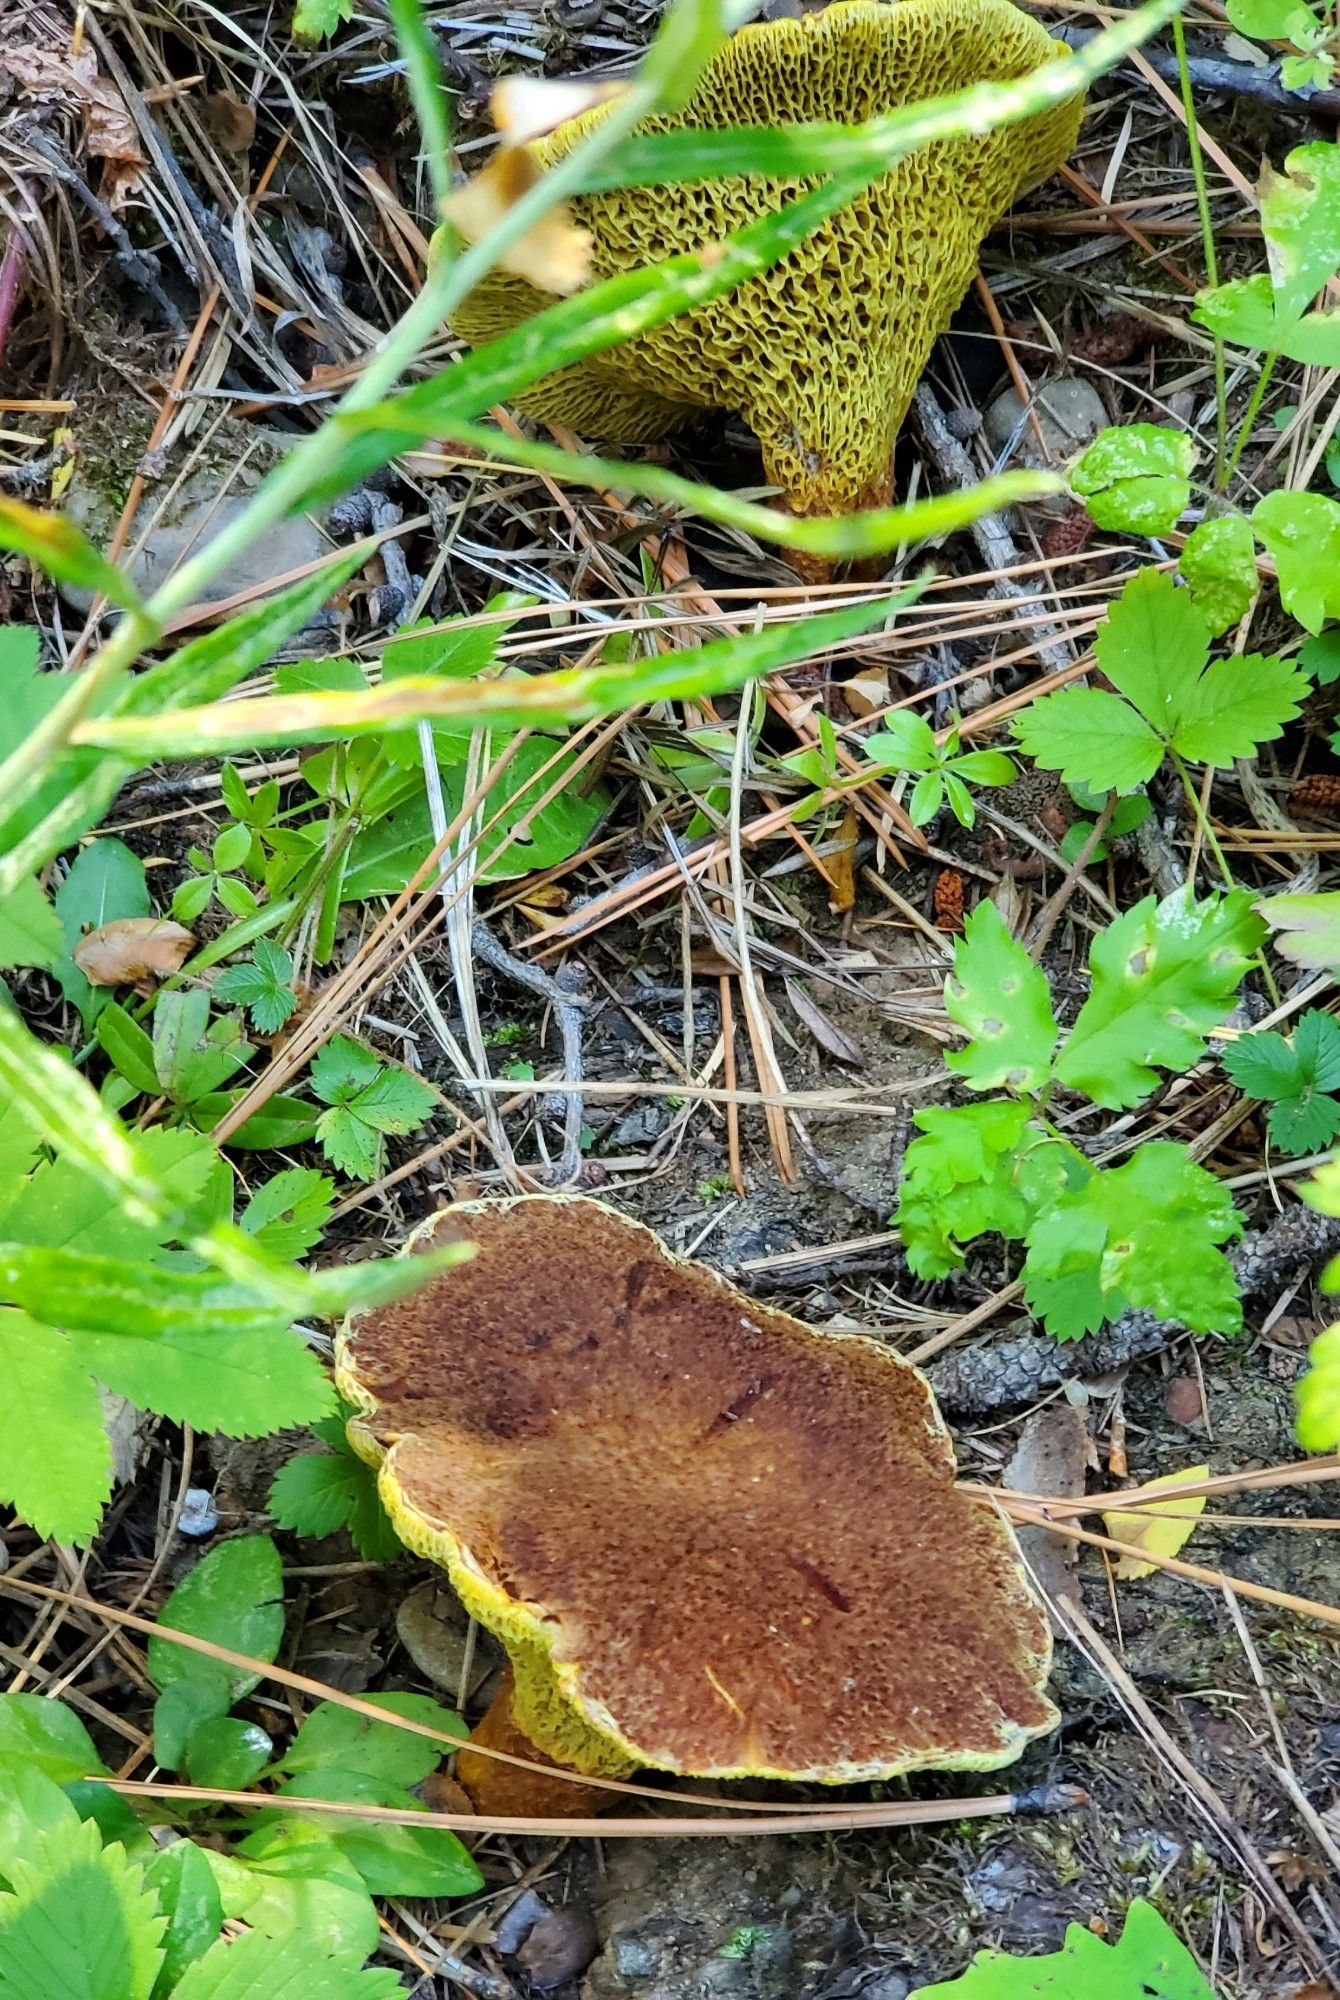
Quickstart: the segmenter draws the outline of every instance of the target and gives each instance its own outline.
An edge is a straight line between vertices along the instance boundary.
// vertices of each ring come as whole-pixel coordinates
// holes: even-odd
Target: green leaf
[[[1228,0],[1227,11],[1230,22],[1240,33],[1260,40],[1289,42],[1299,47],[1307,47],[1318,28],[1317,16],[1300,0]]]
[[[1308,1370],[1296,1387],[1297,1435],[1304,1449],[1313,1452],[1329,1452],[1340,1449],[1340,1326],[1332,1326],[1319,1337],[1310,1350]]]
[[[1297,1156],[1316,1152],[1331,1144],[1340,1131],[1340,1100],[1307,1084],[1296,1097],[1274,1103],[1268,1114],[1267,1121],[1270,1138],[1283,1152]]]
[[[335,1185],[329,1177],[310,1167],[287,1168],[274,1175],[250,1198],[239,1219],[240,1225],[274,1256],[297,1261],[306,1255],[317,1243],[334,1204]]]
[[[1262,1030],[1230,1043],[1221,1051],[1223,1066],[1238,1088],[1251,1097],[1267,1101],[1296,1095],[1305,1080],[1301,1064],[1284,1035]]]
[[[232,1856],[209,1855],[227,1915],[240,1918],[272,1938],[296,1934],[309,1952],[345,1955],[357,1963],[376,1949],[379,1939],[376,1912],[358,1871],[321,1826],[289,1815],[267,1816],[267,1822],[238,1843]]]
[[[968,1048],[946,1055],[946,1064],[977,1091],[1002,1087],[1018,1093],[1037,1093],[1046,1082],[1057,1037],[1047,979],[1022,945],[1010,935],[994,904],[984,899],[972,913],[955,948],[954,973],[945,982],[944,997],[948,1017],[970,1033]]]
[[[1015,1958],[994,1950],[979,1952],[966,1972],[952,1981],[917,1989],[909,2000],[1031,2000],[1045,1995],[1047,2000],[1141,2000],[1216,2000],[1193,1958],[1150,1903],[1138,1899],[1129,1906],[1120,1941],[1111,1945],[1080,1924],[1069,1925],[1063,1949],[1045,1956]],[[1228,0],[1231,19],[1242,0]]]
[[[265,1151],[277,1150],[307,1143],[315,1137],[318,1115],[314,1105],[291,1095],[277,1094],[247,1118],[244,1124],[229,1135],[226,1144],[231,1149]],[[218,1124],[244,1094],[242,1090],[210,1092],[191,1101],[188,1116],[203,1129],[210,1129]]]
[[[65,1543],[88,1543],[112,1488],[112,1465],[101,1405],[87,1369],[67,1335],[16,1310],[0,1310],[0,1371],[8,1387],[0,1403],[0,1500],[11,1506],[43,1536]]]
[[[940,750],[933,730],[921,715],[910,709],[894,710],[884,718],[880,729],[865,740],[864,748],[867,758],[879,768],[903,772],[920,772],[933,769],[940,763]]]
[[[298,0],[293,12],[292,31],[296,39],[316,41],[332,35],[340,25],[351,19],[354,11],[354,0]]]
[[[65,1789],[20,1753],[0,1754],[0,1889],[8,1884],[11,1861],[29,1855],[37,1835],[77,1826],[81,1815]],[[107,1797],[106,1787],[98,1787]]]
[[[224,1716],[205,1721],[190,1734],[185,1746],[185,1772],[190,1783],[201,1786],[240,1790],[246,1789],[271,1760],[273,1745],[265,1730],[238,1717]]]
[[[81,1821],[36,1835],[29,1854],[8,1863],[12,1891],[0,1896],[0,2000],[148,2000],[161,1962],[160,1942],[164,1928],[154,1896],[120,1845],[103,1846],[99,1830],[93,1822]]]
[[[1283,355],[1303,364],[1324,367],[1340,366],[1340,311],[1312,311],[1295,318],[1279,312],[1270,278],[1263,274],[1251,278],[1235,280],[1199,294],[1192,318],[1223,340],[1266,353]]]
[[[218,1942],[189,1971],[174,1991],[174,2000],[402,2000],[404,1990],[396,1974],[388,1970],[354,1968],[346,1954],[334,1959],[315,1952],[309,1939],[300,1931],[278,1939],[257,1931],[227,1944]]]
[[[1340,1024],[1332,1014],[1315,1008],[1303,1013],[1293,1035],[1294,1050],[1307,1080],[1323,1090],[1340,1089]]]
[[[913,1120],[923,1135],[908,1145],[898,1207],[892,1222],[903,1242],[909,1266],[919,1277],[940,1278],[963,1264],[960,1246],[991,1230],[1012,1238],[1021,1237],[1032,1212],[1015,1182],[1018,1155],[1026,1136],[1041,1136],[1029,1127],[1029,1106],[1013,1101],[993,1101],[954,1108],[932,1108],[916,1113]]]
[[[329,1839],[358,1872],[369,1894],[385,1896],[451,1897],[474,1894],[485,1885],[482,1873],[458,1837],[448,1829],[360,1821],[351,1817],[328,1822]],[[404,1810],[414,1810],[419,1803],[406,1791],[389,1793],[369,1779],[348,1772],[312,1773],[289,1789],[305,1789],[308,1795],[399,1805]]]
[[[58,1785],[98,1774],[109,1774],[80,1718],[63,1701],[21,1693],[0,1694],[0,1757],[19,1759]]]
[[[1090,953],[1091,991],[1055,1063],[1056,1079],[1109,1110],[1134,1106],[1158,1084],[1157,1068],[1184,1071],[1202,1056],[1207,1033],[1231,1011],[1237,987],[1263,934],[1249,893],[1240,889],[1196,903],[1188,886],[1158,903],[1150,896],[1123,914],[1094,939]]]
[[[1185,433],[1150,424],[1134,424],[1103,430],[1070,470],[1071,488],[1084,500],[1091,518],[1099,528],[1148,535],[1163,535],[1173,528],[1190,501],[1189,475],[1196,455],[1191,438]]]
[[[182,1094],[192,1061],[208,1025],[210,1006],[209,994],[199,989],[190,991],[164,991],[159,994],[154,1012],[153,1044],[156,1073],[163,1090],[173,1097]]]
[[[920,778],[914,788],[909,803],[909,815],[915,825],[920,826],[929,823],[940,809],[943,801],[945,781],[942,771],[934,770]]]
[[[189,1655],[197,1664],[191,1673],[170,1683],[157,1699],[153,1710],[154,1758],[166,1770],[181,1770],[185,1767],[187,1747],[199,1728],[226,1716],[232,1704],[232,1682],[227,1668],[203,1655]]]
[[[1251,517],[1254,529],[1275,563],[1282,606],[1311,633],[1319,633],[1328,617],[1340,617],[1340,505],[1320,494],[1279,491],[1266,495],[1256,503]]]
[[[401,1067],[383,1063],[376,1053],[348,1036],[334,1036],[319,1052],[311,1065],[310,1082],[314,1094],[330,1107],[317,1122],[317,1136],[329,1160],[348,1174],[368,1181],[378,1177],[386,1160],[382,1134],[411,1132],[419,1127],[437,1105],[436,1093]]]
[[[1095,651],[1101,671],[1165,741],[1172,737],[1182,714],[1185,700],[1209,660],[1209,632],[1187,590],[1180,589],[1166,573],[1151,567],[1137,572],[1113,603],[1096,636]],[[1109,788],[1124,789],[1109,777]]]
[[[345,1447],[330,1452],[297,1454],[281,1467],[271,1486],[267,1505],[275,1520],[289,1531],[320,1539],[346,1527],[359,1554],[367,1561],[389,1562],[404,1553],[403,1545],[382,1508],[378,1496],[376,1472]]]
[[[1323,51],[1311,56],[1286,56],[1280,62],[1280,80],[1285,88],[1299,92],[1324,89],[1330,82],[1334,73],[1335,59],[1330,53]],[[1314,26],[1314,33],[1320,31]]]
[[[950,768],[959,778],[973,784],[998,787],[1010,784],[1018,775],[1018,768],[1014,760],[1005,752],[993,750],[967,752],[953,759]]]
[[[64,935],[58,918],[34,877],[20,883],[16,889],[0,897],[0,968],[54,966],[64,953]]]
[[[0,498],[0,545],[20,552],[38,564],[55,581],[98,593],[123,610],[139,610],[141,601],[128,576],[105,561],[69,519],[62,515],[44,512],[15,499]]]
[[[1340,676],[1340,627],[1333,627],[1305,641],[1298,651],[1298,664],[1321,686],[1332,685]]]
[[[1127,791],[1145,783],[1162,764],[1165,745],[1143,719],[1126,702],[1103,690],[1070,688],[1039,698],[1013,720],[1012,727],[1019,744],[1040,768],[1061,772],[1067,783]]]
[[[1195,605],[1212,634],[1219,634],[1235,626],[1250,610],[1258,588],[1254,541],[1249,523],[1240,515],[1226,515],[1200,522],[1189,534],[1179,556],[1179,567]]]
[[[1113,1316],[1129,1304],[1181,1322],[1195,1331],[1239,1332],[1241,1308],[1232,1266],[1213,1246],[1241,1234],[1242,1224],[1229,1193],[1177,1143],[1155,1142],[1141,1145],[1126,1165],[1092,1174],[1081,1186],[1063,1192],[1029,1227],[1025,1277],[1056,1278],[1096,1267],[1096,1280]],[[1049,1331],[1061,1339],[1088,1329],[1049,1323]]]
[[[1183,698],[1181,714],[1172,739],[1172,747],[1188,760],[1230,768],[1236,759],[1254,757],[1260,744],[1280,738],[1286,724],[1296,718],[1310,689],[1308,679],[1294,664],[1273,656],[1254,654],[1213,661]]]
[[[93,987],[73,961],[72,951],[85,933],[117,919],[150,915],[153,910],[142,861],[122,840],[106,835],[80,849],[54,896],[55,909],[63,927],[64,948],[55,975],[67,1000],[78,1007],[86,1030],[96,1021],[111,999],[109,989]]]
[[[445,1740],[439,1742],[372,1719],[333,1702],[317,1703],[280,1760],[279,1768],[289,1776],[333,1770],[357,1774],[403,1789],[422,1782],[467,1732],[459,1716],[427,1696],[397,1692],[364,1697],[373,1705],[440,1732]]]
[[[1275,173],[1268,164],[1263,169],[1260,184],[1260,211],[1270,273],[1280,314],[1296,317],[1302,314],[1340,266],[1340,151],[1330,142],[1315,142],[1294,148],[1285,159],[1283,176]]]
[[[268,939],[262,938],[254,945],[251,962],[232,966],[215,981],[213,991],[216,998],[246,1006],[255,1027],[263,1034],[275,1034],[297,1008],[297,996],[292,987],[293,961],[289,953]]]
[[[168,2000],[189,1968],[216,1942],[223,1924],[223,1909],[211,1870],[201,1850],[190,1839],[178,1839],[157,1850],[145,1869],[146,1885],[154,1891],[169,1925],[163,1939],[163,1962],[153,1992],[153,2000]]]
[[[1314,969],[1340,968],[1340,891],[1312,894],[1291,893],[1262,898],[1255,907],[1274,935],[1274,945],[1282,956],[1297,964]]]
[[[279,1554],[270,1536],[255,1533],[223,1543],[206,1553],[173,1591],[159,1613],[156,1623],[270,1663],[276,1658],[284,1629],[283,1581]],[[215,1671],[219,1663],[157,1635],[148,1643],[147,1662],[150,1677],[161,1691],[184,1678]],[[225,1666],[233,1702],[258,1686],[260,1675]]]

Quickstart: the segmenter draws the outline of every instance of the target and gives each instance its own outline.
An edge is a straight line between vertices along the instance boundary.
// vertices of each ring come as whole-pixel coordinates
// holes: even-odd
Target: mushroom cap
[[[1063,162],[1075,143],[1083,104],[1080,96],[1012,126],[926,147],[901,161],[772,268],[704,306],[550,376],[518,397],[519,407],[592,437],[630,445],[664,435],[700,409],[741,412],[762,442],[765,472],[795,514],[841,513],[889,499],[893,442],[933,346],[972,280],[984,234],[1017,197]],[[1018,78],[1052,58],[1060,49],[1043,26],[1006,0],[835,0],[821,11],[744,27],[721,47],[683,110],[646,122],[646,133],[808,121],[858,122],[977,82]],[[573,219],[593,237],[592,275],[599,280],[713,243],[802,193],[806,183],[751,175],[688,184],[604,191],[572,200]],[[449,323],[471,345],[481,346],[554,301],[523,278],[494,271],[456,308]],[[572,119],[529,148],[540,167],[564,158],[609,113],[606,105]]]
[[[353,1320],[340,1336],[336,1381],[362,1413],[350,1422],[355,1446],[380,1462],[381,1499],[406,1543],[445,1566],[468,1609],[503,1640],[514,1660],[517,1722],[545,1753],[596,1776],[645,1765],[691,1775],[852,1782],[923,1768],[989,1769],[1010,1761],[1058,1719],[1044,1692],[1051,1632],[1003,1516],[956,1488],[954,1452],[924,1376],[886,1347],[865,1338],[823,1333],[746,1298],[703,1266],[674,1258],[648,1229],[585,1197],[531,1196],[448,1207],[414,1234],[411,1248],[469,1239],[474,1259],[402,1300]]]

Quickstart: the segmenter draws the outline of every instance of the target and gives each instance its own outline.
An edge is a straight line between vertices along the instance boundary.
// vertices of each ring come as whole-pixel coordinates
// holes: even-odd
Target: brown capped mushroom
[[[741,1295],[702,1265],[675,1259],[650,1231],[591,1199],[532,1196],[447,1208],[415,1234],[412,1249],[468,1239],[476,1256],[408,1297],[353,1321],[340,1338],[336,1379],[361,1413],[349,1426],[354,1445],[379,1464],[382,1500],[406,1544],[444,1565],[466,1607],[501,1639],[513,1660],[515,1723],[546,1756],[591,1776],[623,1775],[641,1764],[683,1774],[856,1782],[923,1768],[988,1769],[1008,1762],[1058,1718],[1044,1691],[1051,1635],[1003,1516],[955,1487],[952,1445],[922,1374],[874,1340],[821,1333]]]

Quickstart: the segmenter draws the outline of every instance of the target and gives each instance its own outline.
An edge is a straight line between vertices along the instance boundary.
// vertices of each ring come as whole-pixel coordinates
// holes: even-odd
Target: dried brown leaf
[[[150,917],[116,919],[89,932],[73,949],[73,960],[93,987],[102,987],[128,984],[150,993],[157,982],[178,971],[196,940],[192,932],[173,920]]]
[[[0,46],[0,66],[8,72],[25,95],[64,106],[74,103],[80,110],[85,144],[91,154],[118,165],[117,185],[128,186],[126,169],[140,169],[146,164],[134,123],[121,96],[111,84],[99,76],[95,55],[86,44],[77,53],[31,44]]]

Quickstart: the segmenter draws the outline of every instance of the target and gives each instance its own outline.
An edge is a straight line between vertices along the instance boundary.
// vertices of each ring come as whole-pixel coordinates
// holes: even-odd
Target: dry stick
[[[1086,1802],[1087,1795],[1078,1785],[1044,1785],[1016,1793],[904,1803],[783,1811],[765,1817],[756,1803],[750,1810],[755,1814],[725,1822],[708,1817],[580,1818],[510,1817],[376,1807],[304,1796],[301,1812],[315,1811],[369,1823],[467,1832],[590,1838],[726,1838],[919,1826],[964,1819],[1072,1809]],[[108,1789],[126,1796],[180,1801],[183,1805],[209,1802],[270,1811],[286,1802],[276,1795],[162,1783],[103,1779]],[[387,1711],[373,1711],[384,1721]],[[547,1776],[567,1775],[550,1769]],[[578,1779],[587,1786],[596,1780]]]
[[[1062,165],[1058,173],[1083,199],[1099,213],[1108,217],[1118,230],[1166,271],[1184,292],[1192,296],[1200,289],[1175,260],[1157,250],[1144,232],[1104,200],[1099,192],[1077,172],[1067,165]]]
[[[1326,1457],[1228,1474],[1209,1475],[1198,1481],[1179,1482],[1176,1498],[1207,1497],[1326,1483],[1340,1479],[1340,1453]],[[960,1481],[962,1489],[1005,1503],[1017,1501],[1035,1507],[1045,1508],[1053,1521],[1095,1512],[1094,1496],[1042,1496],[1002,1487],[987,1487],[974,1482]],[[1152,1483],[1101,1496],[1101,1507],[1104,1512],[1146,1511],[1152,1500],[1168,1501],[1168,1489],[1154,1489]],[[1256,1515],[1246,1518],[1246,1522],[1256,1522]]]
[[[1061,883],[1041,911],[1029,947],[1029,955],[1038,964],[1055,927],[1066,907],[1095,850],[1101,841],[1115,810],[1116,793],[1109,797]]]

